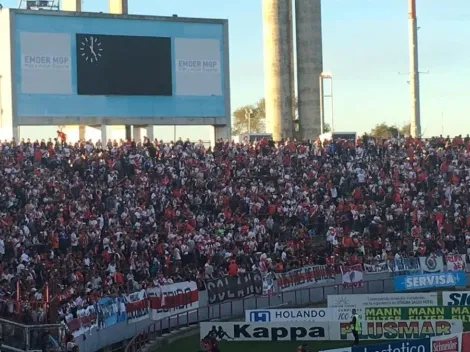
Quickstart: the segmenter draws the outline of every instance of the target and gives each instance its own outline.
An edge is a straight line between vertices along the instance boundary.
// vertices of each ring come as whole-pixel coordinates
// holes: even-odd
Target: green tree
[[[371,130],[370,135],[373,137],[380,139],[388,139],[392,137],[397,137],[399,133],[398,127],[394,126],[389,126],[384,122],[379,124],[378,124]]]
[[[411,134],[411,123],[405,123],[400,129],[400,134],[403,136],[410,136]]]
[[[233,114],[233,122],[232,135],[238,135],[250,132],[253,133],[261,133],[265,132],[265,120],[266,116],[265,109],[265,99],[261,98],[257,103],[243,106],[235,110]]]
[[[331,131],[331,127],[329,123],[325,123],[324,126],[324,133],[332,132]]]

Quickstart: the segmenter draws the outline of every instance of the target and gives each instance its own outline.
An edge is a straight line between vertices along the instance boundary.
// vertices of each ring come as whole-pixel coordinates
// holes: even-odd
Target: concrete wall
[[[293,110],[292,84],[294,78],[292,71],[292,9],[291,0],[263,0],[262,5],[263,31],[264,67],[267,131],[273,134],[273,139],[276,141],[286,138],[292,137],[293,131],[293,118],[292,114]]]
[[[297,72],[298,110],[300,122],[300,134],[302,139],[315,139],[320,133],[320,96],[319,77],[323,70],[322,53],[321,3],[321,0],[295,0],[296,34]]]
[[[12,137],[11,132],[13,111],[12,110],[12,102],[11,63],[12,65],[11,56],[10,35],[11,31],[10,12],[8,9],[0,10],[0,139],[10,138]],[[8,131],[7,135],[3,134],[4,129]]]

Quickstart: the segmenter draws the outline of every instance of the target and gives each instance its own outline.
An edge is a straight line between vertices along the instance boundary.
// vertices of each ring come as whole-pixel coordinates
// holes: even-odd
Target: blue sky
[[[335,130],[340,131],[368,131],[377,123],[402,124],[410,119],[408,76],[408,33],[407,0],[322,0],[324,70],[332,73],[334,77],[334,88]],[[434,0],[417,0],[418,23],[419,27],[420,70],[430,72],[421,76],[422,131],[425,135],[470,133],[470,105],[469,92],[470,74],[468,37],[470,39],[470,2],[466,0],[454,0],[445,2]],[[230,25],[230,47],[232,108],[254,102],[263,96],[263,61],[261,7],[261,0],[171,0],[129,0],[129,12],[135,14],[161,15],[165,16],[175,14],[186,17],[227,18]],[[84,11],[107,11],[107,0],[84,0]],[[14,0],[0,0],[7,7],[16,7],[20,1]],[[185,137],[187,133],[185,128],[180,128],[177,134]]]

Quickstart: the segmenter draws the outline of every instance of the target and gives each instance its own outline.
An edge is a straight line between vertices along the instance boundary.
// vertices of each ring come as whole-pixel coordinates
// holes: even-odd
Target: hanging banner
[[[158,320],[197,309],[199,306],[199,293],[196,282],[191,281],[185,282],[175,283],[147,289],[147,294],[150,307],[150,318],[153,320]]]
[[[447,271],[457,271],[461,270],[465,271],[466,265],[466,256],[464,253],[463,255],[459,254],[447,254],[446,257],[447,267]]]
[[[439,256],[429,256],[427,257],[419,257],[420,264],[421,268],[423,274],[430,273],[439,273],[444,271],[443,257]]]
[[[84,334],[88,332],[92,329],[97,326],[97,310],[94,304],[85,308],[77,310],[75,319],[71,313],[66,317],[66,321],[69,331],[76,337]]]
[[[361,264],[356,264],[351,266],[341,266],[342,283],[344,288],[356,288],[364,286],[363,275],[363,268]]]
[[[142,290],[131,294],[126,297],[126,301],[127,301],[125,305],[126,309],[127,320],[128,324],[131,324],[149,318],[149,310],[148,303],[146,297],[146,290]]]
[[[362,331],[359,335],[361,341],[370,340],[379,340],[383,339],[387,340],[398,339],[415,339],[428,338],[434,336],[448,335],[462,332],[463,328],[463,323],[459,320],[398,320],[396,321],[364,321],[362,324]],[[332,341],[347,340],[354,340],[352,333],[350,322],[330,322],[330,337]]]
[[[291,270],[285,273],[277,273],[275,274],[278,286],[278,288],[281,292],[308,287],[318,283],[322,283],[330,281],[334,283],[335,275],[330,268],[326,265],[316,265],[314,266],[307,266],[297,269]]]
[[[249,272],[251,273],[241,274],[235,277],[227,276],[220,278],[208,280],[205,282],[208,295],[209,304],[221,303],[227,300],[240,299],[252,295],[261,295],[263,291],[263,281],[260,272]]]
[[[98,304],[99,310],[101,314],[99,314],[100,319],[98,319],[98,325],[100,329],[109,327],[118,323],[126,320],[127,317],[123,298],[115,298],[105,297],[98,300]]]
[[[391,276],[412,275],[421,271],[419,260],[419,258],[402,258],[389,260],[387,262],[389,270]]]
[[[364,272],[368,274],[376,274],[389,272],[389,269],[388,264],[386,261],[384,262],[373,264],[364,264]]]
[[[263,275],[262,274],[263,280],[263,295],[272,295],[274,292],[274,274],[270,272]]]
[[[419,307],[393,307],[371,308],[365,308],[365,314],[364,319],[368,321],[379,320],[385,321],[400,320],[441,320],[445,319],[452,320],[461,320],[465,322],[470,322],[470,307],[466,306],[423,306]]]

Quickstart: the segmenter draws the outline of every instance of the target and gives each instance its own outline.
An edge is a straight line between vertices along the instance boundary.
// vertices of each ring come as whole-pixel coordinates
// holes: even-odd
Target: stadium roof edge
[[[140,15],[125,15],[96,12],[81,12],[61,11],[39,10],[11,9],[8,9],[13,13],[18,14],[34,15],[53,16],[85,17],[92,18],[96,18],[111,19],[115,18],[122,19],[145,20],[154,21],[159,21],[195,23],[218,24],[228,24],[228,19],[195,18],[187,17],[160,16]]]

